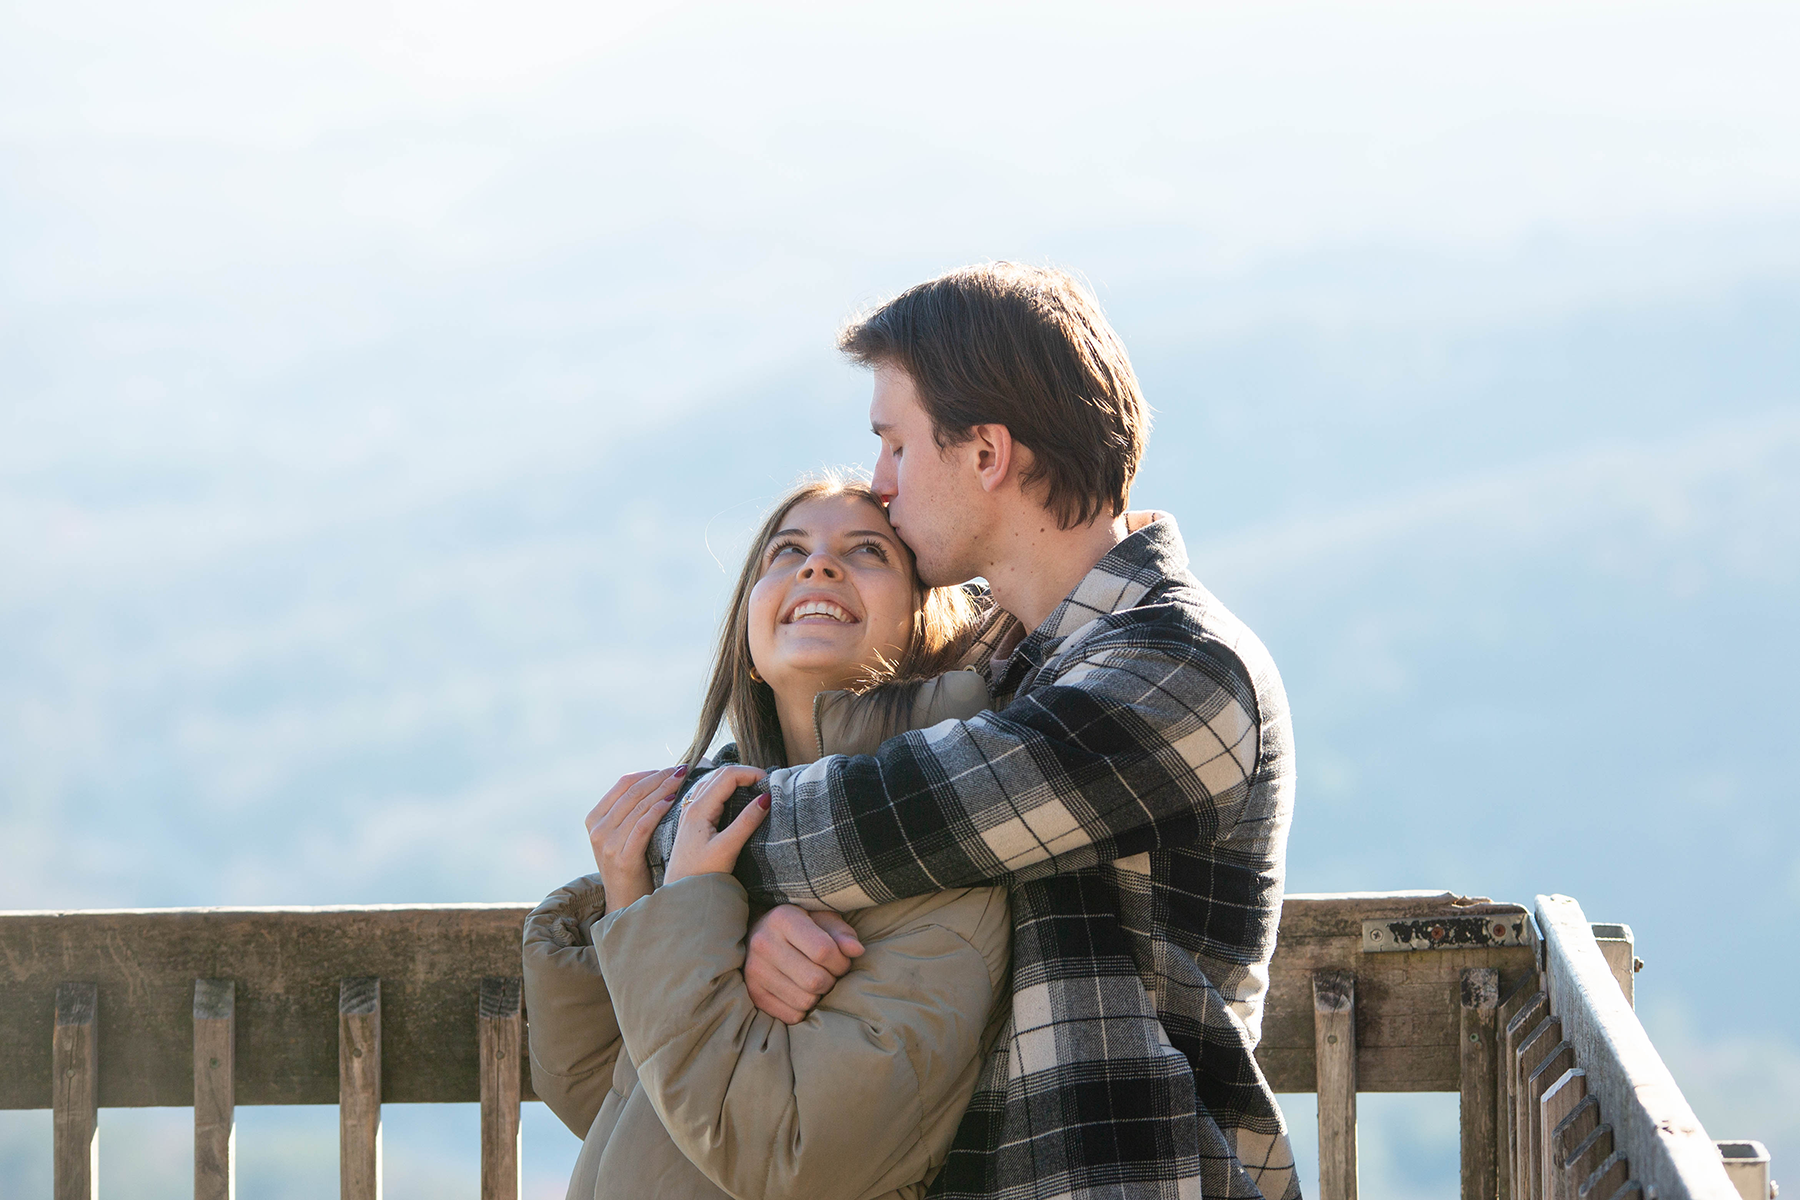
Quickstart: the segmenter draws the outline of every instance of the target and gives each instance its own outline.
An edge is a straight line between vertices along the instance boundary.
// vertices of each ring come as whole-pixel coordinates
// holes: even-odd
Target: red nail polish
[[[673,773],[673,777],[680,778],[686,775],[690,769],[689,765],[683,764],[675,769]]]
[[[757,798],[757,804],[766,811],[770,808],[771,800],[771,795],[767,792],[763,792]]]

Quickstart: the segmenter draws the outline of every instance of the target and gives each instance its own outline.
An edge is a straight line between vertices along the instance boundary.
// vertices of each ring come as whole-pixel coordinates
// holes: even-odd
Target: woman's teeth
[[[789,622],[798,622],[808,618],[845,623],[850,622],[854,619],[849,612],[840,606],[827,601],[814,600],[806,602],[796,607],[790,615]]]

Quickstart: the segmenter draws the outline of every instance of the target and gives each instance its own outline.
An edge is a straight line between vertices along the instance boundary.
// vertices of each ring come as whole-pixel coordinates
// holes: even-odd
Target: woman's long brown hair
[[[763,552],[793,507],[816,498],[847,496],[866,501],[884,512],[886,508],[868,483],[833,473],[799,484],[777,503],[752,540],[721,626],[715,659],[695,735],[682,760],[691,765],[701,761],[722,724],[728,722],[742,763],[767,769],[787,766],[785,743],[771,687],[752,676],[753,665],[748,636],[748,606],[751,591],[761,576]],[[981,611],[973,597],[960,587],[924,588],[908,551],[905,556],[916,605],[911,636],[898,661],[873,663],[855,690],[862,692],[877,688],[895,691],[895,703],[911,699],[905,686],[954,668],[978,634]]]

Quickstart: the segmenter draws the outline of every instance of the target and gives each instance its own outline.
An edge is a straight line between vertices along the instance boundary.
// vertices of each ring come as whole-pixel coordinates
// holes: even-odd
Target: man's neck
[[[1023,521],[996,536],[991,562],[984,574],[995,602],[1018,619],[1028,632],[1040,626],[1071,591],[1127,534],[1126,516],[1100,520],[1069,530],[1058,529],[1054,518],[1047,510],[1039,510],[1041,519]]]

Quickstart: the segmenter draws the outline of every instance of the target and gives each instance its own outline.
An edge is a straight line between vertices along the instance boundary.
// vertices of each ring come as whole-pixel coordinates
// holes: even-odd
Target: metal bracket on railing
[[[1367,952],[1396,952],[1528,945],[1527,924],[1530,915],[1524,913],[1501,913],[1497,914],[1434,917],[1415,919],[1366,919],[1362,921],[1362,951]]]

